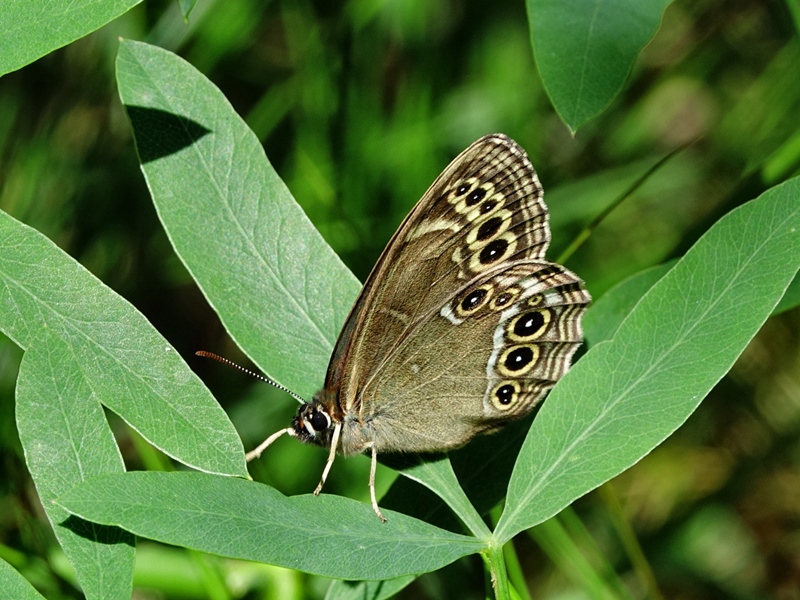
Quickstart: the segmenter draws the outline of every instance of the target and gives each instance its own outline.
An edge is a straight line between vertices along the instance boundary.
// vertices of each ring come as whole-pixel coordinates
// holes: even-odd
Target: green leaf
[[[53,363],[53,370],[46,375],[64,383],[79,375],[86,380],[95,400],[118,414],[152,444],[177,460],[200,470],[230,475],[247,475],[240,439],[226,415],[210,393],[170,345],[139,312],[41,234],[0,211],[0,329],[26,351],[48,352],[36,344],[48,344],[57,337],[70,348],[72,361]],[[50,334],[38,337],[45,327]]]
[[[646,269],[624,280],[609,290],[591,305],[583,321],[584,334],[587,344],[593,346],[603,341],[611,339],[619,326],[643,295],[674,266],[675,262],[671,262]]]
[[[675,260],[667,263],[646,269],[624,280],[609,290],[598,300],[594,302],[584,318],[583,325],[585,338],[590,347],[612,338],[618,326],[630,312],[643,295],[674,266]],[[771,315],[775,315],[795,307],[800,303],[800,278],[795,276]]]
[[[720,219],[638,303],[610,341],[598,345],[588,352],[556,387],[537,416],[515,466],[504,511],[495,533],[503,543],[520,531],[541,522],[639,460],[682,424],[721,377],[725,374],[773,310],[800,266],[800,177],[772,189]]]
[[[89,382],[80,369],[80,361],[75,355],[75,348],[45,327],[24,355],[20,367],[16,391],[16,415],[19,434],[25,454],[26,461],[44,509],[61,546],[75,569],[86,598],[123,598],[131,596],[134,559],[134,537],[118,528],[100,526],[76,519],[52,501],[79,483],[95,475],[124,471],[123,461],[105,417]]]
[[[336,580],[332,582],[325,596],[325,600],[386,600],[393,597],[417,578],[413,576],[404,576],[396,579],[376,581],[352,581]]]
[[[132,123],[143,169],[156,208],[173,246],[221,318],[231,336],[265,373],[304,397],[311,397],[321,386],[334,343],[361,286],[309,221],[268,161],[259,142],[218,89],[188,63],[168,51],[138,42],[122,41],[118,57],[117,74],[120,93]]]
[[[545,88],[558,114],[573,132],[598,114],[611,103],[622,88],[636,58],[642,49],[655,34],[659,26],[662,13],[671,0],[573,0],[569,3],[562,0],[526,0],[532,44],[537,66]]]
[[[26,0],[4,0],[0,5],[0,21],[3,25],[0,29],[0,76],[20,68],[53,51],[91,33],[126,12],[142,0],[72,0],[68,2],[41,2]]]
[[[96,477],[79,485],[61,498],[59,503],[77,516],[106,525],[116,525],[140,536],[228,557],[264,562],[326,576],[347,579],[386,579],[438,569],[463,556],[481,551],[485,546],[477,540],[445,531],[401,514],[387,511],[388,522],[382,523],[367,504],[332,495],[286,497],[268,486],[245,480],[197,473],[134,472]]]
[[[29,582],[10,565],[0,557],[0,587],[7,598],[12,598],[15,600],[42,600],[43,598]]]

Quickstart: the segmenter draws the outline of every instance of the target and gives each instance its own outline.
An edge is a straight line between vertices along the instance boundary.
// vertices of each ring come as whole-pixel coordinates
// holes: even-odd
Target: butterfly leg
[[[329,454],[320,482],[314,491],[314,495],[319,495],[326,480],[335,458],[337,448],[341,430],[341,423],[337,423],[334,427]]]
[[[375,483],[377,463],[377,452],[374,443],[370,443],[371,451],[371,463],[369,485],[372,508],[380,520],[385,523],[387,520],[379,509],[376,498]]]
[[[265,449],[275,441],[279,437],[284,434],[293,434],[293,428],[289,427],[278,431],[270,436],[255,449],[246,454],[246,461],[249,462],[259,457]]]

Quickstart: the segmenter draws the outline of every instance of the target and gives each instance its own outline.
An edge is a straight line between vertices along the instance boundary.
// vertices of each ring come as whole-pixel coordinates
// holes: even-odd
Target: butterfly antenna
[[[289,394],[303,405],[306,401],[297,394],[286,387],[266,377],[235,363],[230,360],[211,352],[203,351],[197,351],[196,355],[212,359],[227,365],[233,367],[277,388]]]

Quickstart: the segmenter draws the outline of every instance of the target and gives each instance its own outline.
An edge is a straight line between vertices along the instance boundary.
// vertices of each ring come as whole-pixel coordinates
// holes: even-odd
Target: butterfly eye
[[[488,200],[482,204],[479,210],[480,214],[487,214],[491,212],[498,206],[499,202],[495,198],[491,198],[493,199]]]
[[[510,244],[506,239],[500,238],[487,245],[480,253],[479,258],[481,264],[490,264],[496,262],[504,257],[507,253]]]
[[[536,294],[536,295],[530,297],[526,301],[529,306],[533,307],[537,306],[542,303],[544,297],[540,294]]]
[[[320,432],[326,430],[330,426],[331,422],[330,417],[324,411],[315,410],[310,418],[310,422],[308,423],[315,432]]]
[[[453,209],[460,214],[475,213],[475,216],[468,217],[468,220],[473,220],[477,214],[479,204],[488,202],[492,202],[494,207],[495,202],[488,199],[494,195],[494,185],[488,181],[479,185],[479,179],[472,177],[459,183],[457,187],[445,196],[449,202],[453,205]]]
[[[462,310],[467,311],[473,310],[483,302],[485,298],[488,293],[486,289],[480,289],[480,288],[470,293],[462,302],[461,305]]]

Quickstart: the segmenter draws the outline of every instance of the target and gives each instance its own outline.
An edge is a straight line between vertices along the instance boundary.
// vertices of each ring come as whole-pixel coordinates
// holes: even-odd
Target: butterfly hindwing
[[[581,317],[590,298],[575,275],[557,264],[532,261],[517,261],[475,278],[452,295],[452,299],[419,321],[380,368],[366,381],[360,391],[364,398],[381,400],[362,404],[360,417],[364,422],[391,423],[391,428],[375,437],[380,449],[415,451],[441,450],[462,445],[478,433],[489,431],[526,414],[541,400],[568,368],[571,356],[582,342]]]

